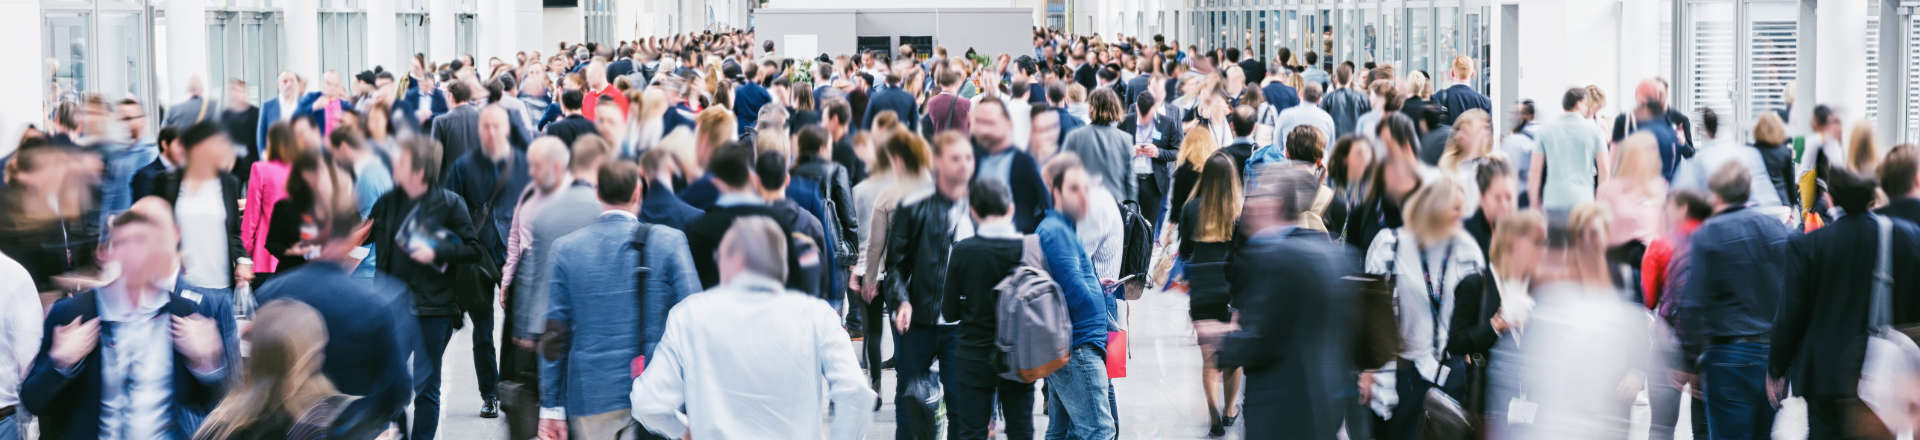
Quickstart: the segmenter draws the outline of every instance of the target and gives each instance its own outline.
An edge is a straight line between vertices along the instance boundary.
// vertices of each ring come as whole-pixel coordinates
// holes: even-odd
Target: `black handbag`
[[[1395,288],[1397,283],[1396,258],[1387,260],[1387,269],[1384,274],[1362,274],[1347,276],[1346,281],[1358,283],[1358,319],[1352,320],[1355,346],[1353,352],[1355,367],[1363,369],[1370,369],[1387,363],[1397,358],[1402,343],[1395,306]]]

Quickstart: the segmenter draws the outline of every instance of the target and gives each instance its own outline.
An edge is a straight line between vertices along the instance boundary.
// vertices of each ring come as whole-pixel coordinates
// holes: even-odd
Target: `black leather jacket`
[[[794,176],[807,178],[817,182],[823,182],[827,188],[821,195],[833,204],[832,210],[837,219],[838,229],[829,233],[837,233],[838,242],[860,243],[859,227],[854,212],[850,189],[852,185],[847,170],[836,162],[815,156],[801,157],[790,172]],[[853,258],[846,258],[849,266]],[[831,229],[833,225],[822,225]]]
[[[885,305],[891,311],[903,303],[911,304],[913,310],[911,319],[914,324],[934,324],[942,311],[943,291],[946,285],[947,262],[954,235],[950,214],[955,202],[936,192],[923,199],[906,204],[895,211],[888,225],[887,256],[888,280]]]

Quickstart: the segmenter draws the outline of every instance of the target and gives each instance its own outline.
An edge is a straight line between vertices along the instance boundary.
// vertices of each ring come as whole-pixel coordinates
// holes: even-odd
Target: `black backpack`
[[[1124,234],[1123,249],[1120,272],[1120,280],[1126,288],[1125,299],[1134,300],[1140,297],[1149,283],[1149,271],[1154,250],[1153,226],[1151,221],[1144,216],[1137,202],[1129,200],[1122,202],[1120,209]]]

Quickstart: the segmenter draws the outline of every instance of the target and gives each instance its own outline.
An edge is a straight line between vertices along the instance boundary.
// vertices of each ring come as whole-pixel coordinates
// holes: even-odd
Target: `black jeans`
[[[453,333],[458,316],[436,316],[432,317],[417,317],[422,339],[422,350],[416,354],[413,364],[416,391],[410,438],[414,440],[432,440],[437,430],[441,402],[442,358]]]
[[[994,416],[994,403],[998,402],[1006,421],[1005,432],[1008,440],[1031,440],[1034,434],[1032,411],[1034,404],[1034,385],[999,378],[985,353],[963,353],[951,366],[942,365],[943,369],[953,368],[959,377],[946,395],[950,440],[981,440],[989,438],[988,426]]]
[[[954,389],[958,371],[949,367],[957,357],[958,325],[915,324],[907,332],[895,334],[895,367],[898,383],[904,384],[930,374],[933,363],[938,360],[942,367],[937,379],[944,390]],[[896,391],[896,437],[902,439],[913,438],[911,434],[927,427],[911,426],[910,405],[899,403],[907,400],[904,395],[909,387],[897,386]]]
[[[464,313],[473,324],[472,335],[472,351],[479,393],[484,402],[497,399],[498,366],[496,362],[496,351],[493,339],[494,319],[492,308],[491,304],[477,307],[467,307]]]
[[[866,364],[870,378],[872,389],[879,391],[882,373],[881,363],[883,336],[882,332],[892,327],[885,320],[886,315],[878,296],[871,302],[862,301],[857,292],[851,295],[858,305],[854,310],[850,311],[849,316],[858,316],[864,323],[862,330]]]

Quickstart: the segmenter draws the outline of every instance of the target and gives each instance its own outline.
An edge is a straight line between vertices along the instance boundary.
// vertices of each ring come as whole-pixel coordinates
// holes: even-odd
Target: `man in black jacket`
[[[598,134],[597,127],[592,121],[588,120],[581,114],[584,95],[578,90],[565,90],[560,97],[561,111],[564,116],[559,120],[547,125],[545,134],[557,137],[571,149],[577,139],[581,136],[589,134]]]
[[[525,152],[514,148],[509,140],[511,125],[508,112],[497,104],[483,108],[479,129],[481,146],[458,158],[445,179],[445,188],[457,194],[465,201],[477,230],[478,242],[487,257],[480,261],[497,272],[506,257],[506,242],[518,196],[525,190],[532,180]],[[482,403],[481,417],[488,418],[497,417],[498,405],[496,393],[497,361],[492,337],[494,292],[489,290],[481,292],[458,292],[463,311],[474,324],[473,341],[474,359]]]
[[[1301,166],[1271,165],[1249,189],[1244,224],[1256,231],[1235,258],[1256,267],[1238,271],[1233,284],[1247,286],[1238,322],[1198,321],[1196,330],[1203,342],[1219,344],[1214,362],[1221,368],[1245,367],[1247,411],[1258,411],[1245,417],[1247,438],[1333,438],[1339,429],[1353,379],[1346,323],[1352,316],[1352,285],[1341,280],[1353,271],[1349,251],[1331,241],[1325,233],[1298,227],[1300,216],[1312,202],[1318,186],[1311,171]]]
[[[726,231],[736,218],[748,216],[764,216],[774,220],[778,218],[761,197],[757,179],[753,172],[756,156],[752,145],[736,141],[718,147],[711,157],[707,170],[720,193],[711,208],[698,218],[686,225],[684,230],[702,285],[709,289],[720,284],[716,251]],[[798,290],[796,280],[801,277],[789,277],[787,287]],[[790,270],[797,257],[790,252],[788,256]],[[783,235],[792,233],[783,224]]]
[[[790,235],[788,250],[792,261],[799,263],[798,267],[789,267],[788,285],[796,290],[822,299],[838,308],[841,299],[833,298],[831,294],[840,292],[832,287],[832,277],[827,273],[829,259],[821,248],[829,243],[820,220],[796,202],[786,197],[788,186],[791,181],[786,166],[789,161],[785,155],[777,151],[768,151],[757,154],[754,169],[759,192],[775,222],[794,235]],[[812,243],[797,243],[796,237],[804,237]]]
[[[1019,267],[1025,242],[1012,221],[1012,201],[1007,185],[997,180],[975,179],[967,189],[970,220],[978,225],[974,236],[954,243],[948,264],[943,307],[960,316],[955,356],[952,363],[942,365],[943,370],[952,369],[956,378],[954,386],[947,391],[951,430],[956,438],[967,439],[986,438],[995,402],[1000,402],[1001,413],[1006,415],[1006,435],[1012,439],[1030,439],[1033,434],[1032,411],[1034,386],[998,377],[999,366],[990,361],[997,352],[995,341],[999,295],[994,287]]]
[[[1746,438],[1758,433],[1771,432],[1774,410],[1767,402],[1766,377],[1772,369],[1768,365],[1769,334],[1774,330],[1775,312],[1780,309],[1791,264],[1786,258],[1791,231],[1776,218],[1745,207],[1750,191],[1749,173],[1744,167],[1731,163],[1714,172],[1709,181],[1715,213],[1690,236],[1691,269],[1677,314],[1683,359],[1697,359],[1709,415],[1709,430],[1715,438]]]
[[[475,261],[484,250],[466,204],[459,196],[434,184],[439,178],[441,146],[429,138],[409,137],[402,140],[394,160],[395,191],[390,191],[376,202],[370,213],[371,229],[366,239],[374,245],[376,255],[391,256],[377,259],[379,273],[405,284],[410,292],[414,316],[418,325],[421,351],[414,358],[413,372],[426,376],[415,391],[413,426],[409,438],[431,440],[437,428],[440,405],[441,360],[447,344],[460,320],[460,308],[456,302],[452,277],[446,268]]]
[[[1235,106],[1227,118],[1233,133],[1233,142],[1220,150],[1231,156],[1234,161],[1235,168],[1244,174],[1245,165],[1256,147],[1252,139],[1257,121],[1256,111],[1253,107],[1245,105]]]
[[[877,88],[869,100],[866,109],[865,121],[860,125],[864,128],[871,128],[874,118],[879,114],[886,111],[891,111],[895,113],[903,127],[913,131],[919,118],[916,108],[914,96],[902,88],[902,67],[886,75],[886,86]],[[899,66],[906,66],[902,62]]]
[[[1775,324],[1768,366],[1770,396],[1781,399],[1782,382],[1791,382],[1793,394],[1805,397],[1811,438],[1866,438],[1853,416],[1867,409],[1860,400],[1861,374],[1867,343],[1868,330],[1887,324],[1899,329],[1920,322],[1920,228],[1904,219],[1864,215],[1875,199],[1875,180],[1836,166],[1828,174],[1829,193],[1833,202],[1849,214],[1792,242],[1791,258],[1799,269],[1790,281]],[[1883,252],[1889,256],[1887,302],[1876,304],[1873,294],[1880,279],[1878,258]],[[1908,147],[1904,172],[1910,186],[1912,175],[1912,150]],[[1879,221],[1890,222],[1889,237],[1881,237]]]
[[[888,280],[884,281],[883,304],[894,312],[896,371],[902,383],[924,379],[936,357],[942,364],[940,381],[943,388],[953,389],[958,370],[949,367],[957,357],[956,344],[960,314],[958,308],[943,308],[950,248],[954,242],[973,236],[977,230],[960,201],[967,198],[967,185],[973,176],[974,161],[972,145],[963,134],[945,131],[934,139],[937,155],[933,163],[936,191],[920,200],[903,204],[888,223],[887,254]],[[902,439],[927,427],[918,424],[933,422],[913,419],[909,405],[898,405],[897,433]],[[905,400],[908,387],[897,387],[897,398]]]
[[[976,157],[975,180],[996,180],[1018,190],[1012,193],[1011,198],[1014,225],[1022,233],[1032,233],[1041,219],[1041,213],[1052,205],[1050,196],[1036,160],[1026,151],[1015,147],[1010,139],[1011,120],[1004,103],[997,100],[983,99],[971,114]]]

